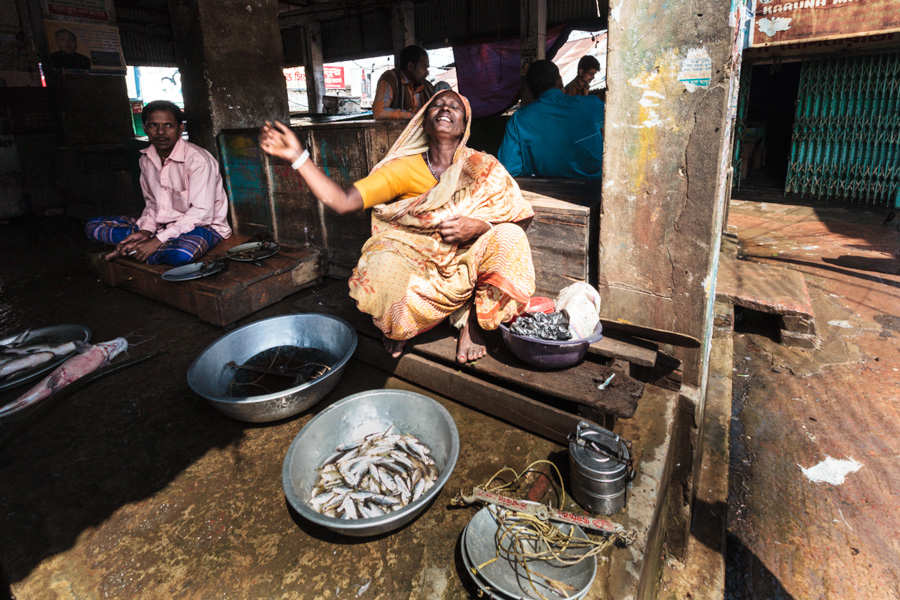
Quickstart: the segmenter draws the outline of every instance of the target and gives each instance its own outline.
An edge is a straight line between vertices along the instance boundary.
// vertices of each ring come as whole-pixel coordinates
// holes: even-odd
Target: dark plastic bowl
[[[596,329],[589,337],[577,340],[557,341],[552,341],[518,335],[512,332],[506,324],[501,324],[500,328],[505,345],[516,357],[532,366],[547,370],[568,368],[580,362],[587,352],[589,345],[602,339],[602,325],[598,323]]]

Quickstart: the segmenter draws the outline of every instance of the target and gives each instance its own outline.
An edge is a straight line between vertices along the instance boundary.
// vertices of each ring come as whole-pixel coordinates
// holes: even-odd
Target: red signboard
[[[896,0],[756,0],[750,45],[755,47],[861,36],[900,31],[900,11]]]
[[[344,68],[339,66],[324,66],[325,85],[325,89],[345,89]],[[301,67],[284,69],[284,73],[288,88],[306,88],[306,81],[305,70]]]

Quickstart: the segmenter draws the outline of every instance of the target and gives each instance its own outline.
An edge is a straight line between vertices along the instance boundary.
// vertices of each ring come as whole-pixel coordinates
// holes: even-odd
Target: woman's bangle
[[[297,170],[307,161],[309,157],[309,153],[308,149],[303,151],[299,157],[291,164],[292,169]]]

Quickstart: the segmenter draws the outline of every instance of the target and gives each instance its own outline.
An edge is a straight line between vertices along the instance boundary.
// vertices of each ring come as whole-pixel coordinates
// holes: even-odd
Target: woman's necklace
[[[426,151],[425,156],[427,166],[432,175],[435,179],[435,180],[439,180],[439,177],[435,172],[432,166],[429,155],[430,153],[430,149]]]

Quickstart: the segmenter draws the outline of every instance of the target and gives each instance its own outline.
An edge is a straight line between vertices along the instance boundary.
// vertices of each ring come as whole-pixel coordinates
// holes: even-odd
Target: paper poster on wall
[[[900,31],[900,13],[896,0],[756,0],[751,38],[751,46],[755,47],[868,35]]]
[[[121,49],[118,28],[109,26],[70,22],[44,21],[50,53],[51,66],[69,71],[97,74],[106,74],[125,75],[126,68]]]
[[[44,2],[45,8],[45,14],[50,17],[70,17],[103,21],[109,21],[109,11],[107,0],[47,0]]]

